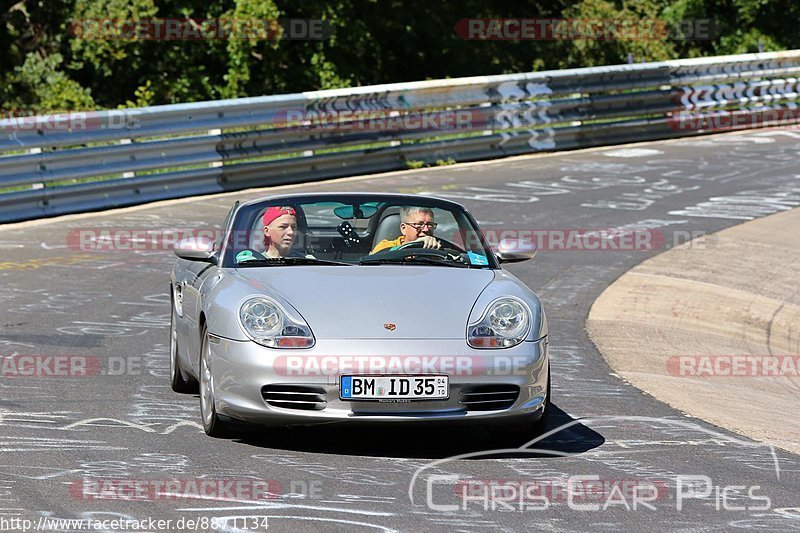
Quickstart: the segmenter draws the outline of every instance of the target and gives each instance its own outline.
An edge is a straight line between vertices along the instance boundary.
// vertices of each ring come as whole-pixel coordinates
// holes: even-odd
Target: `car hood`
[[[377,266],[298,266],[237,269],[235,275],[254,289],[267,295],[276,294],[290,303],[306,320],[317,338],[347,338],[404,339],[465,338],[467,322],[472,308],[479,295],[495,279],[493,270],[419,266],[381,265]]]

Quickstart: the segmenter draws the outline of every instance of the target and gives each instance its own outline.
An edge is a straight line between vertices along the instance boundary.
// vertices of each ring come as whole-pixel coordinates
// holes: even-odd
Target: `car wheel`
[[[171,312],[170,333],[170,366],[171,388],[174,392],[183,393],[189,393],[196,392],[198,383],[191,378],[184,379],[180,362],[177,339],[177,333],[175,325],[175,311]]]
[[[200,382],[199,380],[201,415],[203,427],[206,434],[212,437],[223,437],[227,435],[227,429],[226,425],[217,414],[215,407],[213,375],[211,373],[210,360],[210,349],[208,343],[208,338],[207,329],[204,325],[202,332],[200,363]]]

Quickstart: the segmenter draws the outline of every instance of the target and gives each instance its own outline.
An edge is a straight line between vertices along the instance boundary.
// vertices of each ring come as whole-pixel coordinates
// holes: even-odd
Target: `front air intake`
[[[520,392],[520,388],[515,385],[480,385],[478,386],[473,386],[462,389],[459,403],[463,405],[470,411],[479,411],[502,410],[511,407],[516,401]]]
[[[264,400],[269,406],[288,409],[309,410],[320,410],[325,409],[327,403],[324,388],[317,386],[289,385],[265,385],[261,391]]]

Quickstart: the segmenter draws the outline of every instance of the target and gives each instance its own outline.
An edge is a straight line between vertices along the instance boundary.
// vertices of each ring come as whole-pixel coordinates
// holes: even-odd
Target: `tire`
[[[179,356],[177,339],[177,335],[175,327],[175,314],[174,309],[171,314],[170,331],[170,375],[171,389],[175,392],[184,394],[196,392],[198,385],[196,381],[191,378],[184,379]]]
[[[208,339],[207,328],[204,326],[202,330],[202,334],[199,372],[200,376],[199,385],[199,391],[202,423],[205,433],[209,436],[217,438],[226,437],[229,433],[229,429],[227,424],[221,420],[215,409],[214,388],[213,377],[211,373],[209,364],[210,352],[208,344]]]

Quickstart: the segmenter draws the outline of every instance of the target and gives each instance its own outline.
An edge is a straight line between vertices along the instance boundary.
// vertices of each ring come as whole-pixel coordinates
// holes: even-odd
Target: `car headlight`
[[[261,345],[273,348],[307,348],[314,345],[314,338],[308,325],[301,319],[290,317],[276,300],[266,297],[254,297],[243,303],[239,311],[240,323],[245,333],[254,341]]]
[[[521,300],[511,297],[504,297],[497,299],[490,303],[480,320],[468,326],[467,335],[468,344],[475,348],[506,348],[515,346],[522,342],[527,336],[531,322],[529,309]]]

